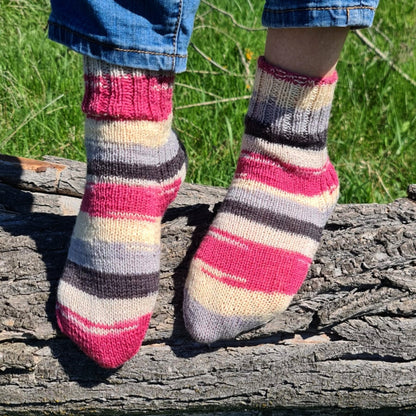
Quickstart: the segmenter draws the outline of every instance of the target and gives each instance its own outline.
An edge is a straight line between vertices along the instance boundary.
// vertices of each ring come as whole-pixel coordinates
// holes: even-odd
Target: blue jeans
[[[313,1],[303,0],[266,0],[262,18],[262,22],[265,27],[277,28],[290,27],[341,27],[362,28],[371,26],[379,0],[317,0]]]
[[[146,69],[172,71],[176,73],[186,71],[187,50],[193,27],[194,19],[200,0],[51,0],[52,11],[49,21],[49,38],[60,43],[77,52],[118,65]],[[297,0],[266,0],[263,15],[263,25],[270,28],[293,27],[323,27],[334,26],[367,27],[371,25],[378,0],[319,0],[315,1]]]

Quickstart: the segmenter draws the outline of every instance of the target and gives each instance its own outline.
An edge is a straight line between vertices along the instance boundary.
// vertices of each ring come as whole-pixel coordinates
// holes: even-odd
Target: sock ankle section
[[[102,61],[86,57],[84,61],[84,72],[85,92],[82,107],[83,112],[90,118],[125,120],[140,120],[163,121],[167,119],[172,112],[172,101],[174,77],[174,73],[151,71],[112,65]]]
[[[328,78],[316,79],[290,73],[267,63],[264,58],[260,58],[253,92],[245,122],[245,130],[236,172],[225,199],[191,263],[184,294],[184,318],[187,329],[196,340],[209,343],[219,339],[233,338],[240,333],[262,325],[287,308],[303,282],[318,247],[322,231],[338,199],[338,177],[327,155],[326,142],[329,116],[337,77],[335,73]]]
[[[171,126],[172,118],[172,87],[173,79],[171,75],[114,66],[85,57],[85,93],[82,110],[86,113],[85,140],[87,159],[87,179],[81,207],[71,239],[66,266],[58,287],[57,318],[60,328],[89,356],[103,367],[115,368],[134,356],[139,349],[146,333],[157,295],[159,278],[161,218],[169,205],[175,197],[186,174],[185,152]]]

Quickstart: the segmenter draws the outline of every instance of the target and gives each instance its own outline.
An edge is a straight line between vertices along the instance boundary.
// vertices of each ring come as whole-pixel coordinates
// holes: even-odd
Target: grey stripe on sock
[[[66,282],[88,294],[96,296],[103,299],[128,299],[146,296],[157,291],[159,282],[159,273],[146,273],[131,275],[99,272],[95,270],[86,268],[76,264],[68,260],[62,278]]]
[[[90,175],[105,176],[116,176],[126,178],[162,181],[167,179],[176,175],[186,161],[186,157],[184,152],[181,148],[175,157],[169,161],[156,166],[141,164],[134,164],[118,161],[107,161],[104,163],[100,160],[95,159],[88,161],[87,172]]]
[[[95,159],[107,163],[113,160],[122,160],[127,163],[139,165],[156,166],[168,162],[175,158],[180,150],[179,142],[175,133],[171,132],[169,139],[164,145],[158,148],[151,148],[135,143],[129,144],[128,146],[117,143],[105,142],[98,137],[97,139],[90,139],[86,137],[85,141],[86,151],[89,160]]]
[[[314,224],[318,227],[324,227],[333,209],[332,208],[322,213],[319,209],[312,207],[307,207],[303,205],[281,197],[257,190],[242,189],[236,186],[231,186],[228,191],[227,198],[258,208],[274,211],[284,216]]]
[[[184,303],[183,307],[185,326],[192,337],[197,341],[203,343],[211,343],[221,339],[232,339],[241,333],[253,329],[266,323],[263,317],[258,317],[222,316],[206,309],[194,299],[190,296],[186,288],[184,290]],[[193,326],[197,323],[197,327]]]
[[[289,131],[279,131],[274,125],[261,122],[254,118],[246,116],[245,121],[245,133],[257,137],[261,138],[272,143],[277,143],[306,149],[317,150],[321,150],[326,147],[327,137],[327,130],[320,131],[315,133],[301,133]]]
[[[247,219],[267,226],[276,229],[308,237],[319,242],[322,234],[322,229],[314,224],[307,221],[299,220],[277,212],[266,209],[248,205],[245,203],[226,198],[220,208],[220,212],[228,212]]]
[[[260,101],[256,99],[256,92],[254,92],[248,108],[247,117],[260,121],[262,124],[274,126],[274,130],[282,132],[301,134],[303,133],[314,134],[327,128],[331,112],[331,104],[317,109],[293,108],[289,108],[279,107],[274,99],[270,97],[267,101]]]
[[[149,251],[149,247],[144,247],[136,243],[107,242],[98,240],[91,242],[72,237],[68,255],[68,259],[80,265],[99,271],[110,273],[117,273],[121,271],[126,274],[135,274],[143,272],[150,273],[155,273],[159,271],[160,247],[155,245],[153,250]]]

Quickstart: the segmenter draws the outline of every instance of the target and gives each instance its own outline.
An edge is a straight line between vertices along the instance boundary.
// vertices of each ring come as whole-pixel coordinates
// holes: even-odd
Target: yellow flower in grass
[[[253,52],[248,48],[246,48],[245,51],[245,56],[247,60],[248,61],[250,62],[252,60],[253,56]]]

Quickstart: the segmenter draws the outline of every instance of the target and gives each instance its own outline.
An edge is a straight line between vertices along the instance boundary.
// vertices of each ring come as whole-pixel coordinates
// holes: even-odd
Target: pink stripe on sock
[[[117,368],[136,354],[139,350],[146,333],[150,320],[151,314],[145,315],[139,318],[135,323],[135,327],[118,334],[109,332],[107,335],[98,335],[87,332],[85,332],[71,320],[64,315],[76,315],[76,319],[82,319],[83,324],[89,323],[88,327],[101,327],[90,322],[80,317],[60,304],[56,312],[58,324],[63,333],[72,339],[80,348],[83,352],[103,367],[108,368]],[[110,329],[115,327],[107,327]]]
[[[162,121],[167,119],[172,111],[172,89],[173,77],[161,77],[135,76],[127,75],[122,77],[106,76],[99,76],[84,74],[85,86],[85,93],[82,105],[83,112],[92,118],[130,120],[143,120]]]
[[[339,184],[336,172],[332,164],[328,162],[326,170],[319,173],[310,174],[306,173],[304,169],[299,169],[294,172],[289,171],[282,166],[278,165],[269,158],[262,156],[254,158],[246,158],[244,156],[239,158],[236,173],[236,178],[246,179],[263,183],[289,193],[310,196],[318,195],[325,191],[335,189]]]
[[[174,198],[182,180],[179,178],[172,183],[163,187],[147,187],[131,186],[123,184],[93,183],[87,184],[81,206],[81,210],[87,213],[91,216],[106,218],[118,218],[121,214],[124,217],[129,214],[138,214],[156,217],[162,217],[167,207]]]
[[[268,73],[277,79],[280,79],[291,83],[297,85],[307,86],[322,85],[329,85],[334,84],[338,80],[338,76],[336,70],[328,76],[320,78],[318,77],[311,77],[287,71],[271,64],[267,62],[264,56],[260,56],[258,60],[258,67],[264,71]]]
[[[230,241],[219,240],[208,234],[203,240],[195,258],[199,259],[224,273],[237,277],[236,279],[225,276],[215,278],[231,286],[269,293],[277,292],[293,296],[299,289],[307,274],[311,259],[300,254],[264,245],[240,238],[222,230],[211,227],[211,230],[225,237]]]

